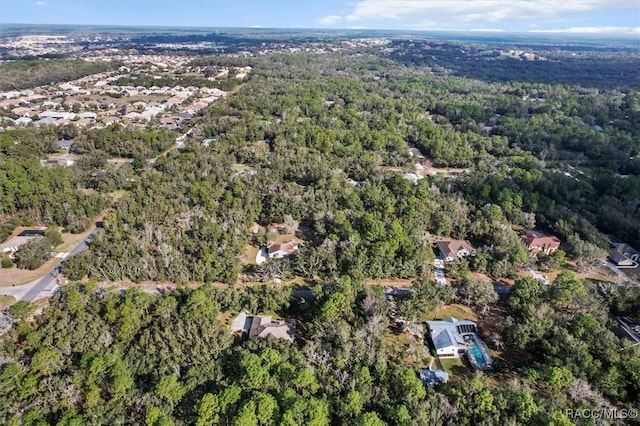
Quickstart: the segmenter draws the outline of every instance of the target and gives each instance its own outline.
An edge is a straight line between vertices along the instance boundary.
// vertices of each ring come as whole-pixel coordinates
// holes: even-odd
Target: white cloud
[[[411,28],[418,29],[441,29],[445,26],[451,28],[474,28],[481,24],[513,23],[515,21],[550,20],[602,9],[628,10],[637,13],[637,0],[569,0],[563,1],[551,0],[421,0],[361,0],[355,4],[352,12],[343,17],[336,15],[329,17],[332,24],[344,19],[350,22],[385,20],[401,21]]]
[[[262,25],[250,25],[249,28],[253,28],[255,29],[262,28],[266,28]]]
[[[329,26],[334,25],[343,20],[343,17],[338,15],[331,15],[320,18],[318,22],[322,25]]]
[[[37,1],[36,4],[38,6],[46,6],[49,4],[43,1]]]
[[[505,32],[505,30],[496,28],[474,28],[467,31],[476,32]]]
[[[564,33],[587,34],[640,34],[640,27],[628,27],[606,26],[595,26],[591,27],[573,27],[562,29],[540,29],[530,30],[531,33]]]

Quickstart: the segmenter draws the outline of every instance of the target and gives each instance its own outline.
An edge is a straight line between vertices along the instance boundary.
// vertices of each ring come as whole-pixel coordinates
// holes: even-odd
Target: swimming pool
[[[472,346],[468,349],[470,354],[480,366],[482,366],[486,365],[486,360],[482,351],[482,350],[479,345],[475,342],[474,342]]]
[[[481,344],[474,335],[471,339],[471,343],[468,349],[467,354],[469,361],[474,369],[486,370],[490,370],[494,368],[492,361],[488,354],[487,355],[486,349],[481,346]]]

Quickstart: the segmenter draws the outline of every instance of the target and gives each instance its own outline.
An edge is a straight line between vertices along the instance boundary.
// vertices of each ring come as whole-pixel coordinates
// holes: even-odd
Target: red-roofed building
[[[299,250],[299,244],[295,241],[292,240],[285,243],[273,243],[268,246],[268,258],[281,258],[293,255]]]
[[[439,249],[444,257],[446,261],[451,261],[465,257],[470,256],[474,256],[476,252],[475,248],[471,245],[469,241],[463,240],[452,240],[450,241],[439,241],[436,243]]]
[[[542,252],[548,255],[558,250],[561,242],[558,238],[552,235],[546,235],[537,231],[526,231],[523,235],[522,240],[526,248],[531,255],[535,256],[539,253]]]

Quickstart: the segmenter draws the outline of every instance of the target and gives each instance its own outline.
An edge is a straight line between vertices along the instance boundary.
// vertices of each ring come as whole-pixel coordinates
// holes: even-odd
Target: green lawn
[[[446,305],[434,311],[430,312],[427,316],[426,320],[444,319],[449,317],[453,317],[460,320],[469,320],[477,322],[478,321],[478,317],[470,308],[463,305],[457,304],[453,304],[451,305]]]
[[[439,363],[440,367],[449,373],[453,377],[463,377],[470,376],[472,372],[463,362],[460,358],[448,358],[446,359],[439,359]]]

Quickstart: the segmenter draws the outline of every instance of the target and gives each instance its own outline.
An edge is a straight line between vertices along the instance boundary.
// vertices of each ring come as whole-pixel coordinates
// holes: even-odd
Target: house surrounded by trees
[[[548,255],[558,250],[561,242],[558,238],[552,235],[547,235],[540,232],[531,230],[524,233],[522,240],[526,248],[531,255],[535,256],[539,253],[542,252]]]
[[[454,260],[469,256],[474,256],[476,253],[476,251],[469,241],[463,240],[452,240],[450,241],[439,241],[436,243],[445,260],[448,261],[454,261]]]

